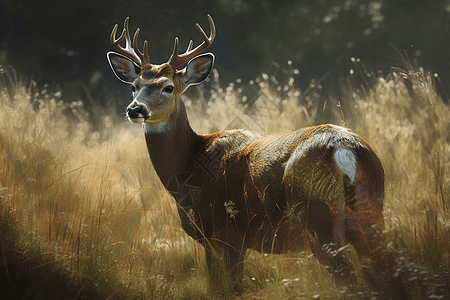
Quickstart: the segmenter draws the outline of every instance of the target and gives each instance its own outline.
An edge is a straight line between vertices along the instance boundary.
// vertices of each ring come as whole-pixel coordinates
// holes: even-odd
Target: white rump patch
[[[345,148],[339,147],[341,148],[337,148],[334,154],[334,158],[337,165],[342,175],[347,175],[349,179],[353,182],[355,181],[356,173],[356,160],[355,156],[352,151],[346,148]]]

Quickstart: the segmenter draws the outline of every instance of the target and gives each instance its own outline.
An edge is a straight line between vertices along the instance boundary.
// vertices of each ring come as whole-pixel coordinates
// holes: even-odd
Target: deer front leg
[[[221,289],[232,288],[235,294],[238,294],[242,292],[242,283],[241,279],[243,272],[245,254],[245,250],[241,252],[236,249],[236,248],[229,245],[218,245],[215,242],[214,245],[208,244],[205,248],[207,264],[210,276],[210,284],[213,289]]]

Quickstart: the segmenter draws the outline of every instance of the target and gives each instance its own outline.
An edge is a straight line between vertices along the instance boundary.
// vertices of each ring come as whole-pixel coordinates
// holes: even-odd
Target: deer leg
[[[380,273],[375,270],[381,265],[383,256],[383,237],[381,228],[377,224],[382,218],[381,210],[379,207],[380,199],[369,197],[362,187],[358,187],[355,183],[350,181],[348,177],[343,176],[343,189],[345,197],[346,210],[345,211],[345,225],[346,241],[351,243],[355,249],[361,262],[362,270],[366,278],[371,285],[376,288],[380,279],[376,279],[375,273]]]
[[[292,177],[292,195],[294,206],[293,210],[299,221],[309,237],[310,247],[313,253],[320,263],[327,266],[337,283],[356,283],[356,278],[353,265],[349,260],[343,247],[345,244],[345,192],[342,188],[342,178],[337,171],[330,166],[316,159],[307,157],[299,161],[298,165],[293,168]]]
[[[244,267],[245,250],[241,251],[235,248],[230,246],[229,248],[228,246],[228,254],[226,258],[228,264],[228,268],[231,272],[231,278],[235,278],[235,282],[233,284],[233,289],[235,293],[236,294],[240,294],[242,291],[242,278]]]
[[[310,203],[308,220],[307,225],[310,238],[310,246],[313,253],[320,263],[331,268],[329,270],[337,284],[342,285],[356,284],[357,282],[353,264],[349,260],[343,247],[345,243],[343,237],[340,219],[338,215],[326,203],[312,200]]]
[[[347,239],[352,244],[355,249],[362,264],[362,272],[367,280],[374,288],[378,289],[382,283],[381,270],[389,269],[389,258],[385,254],[382,229],[377,226],[376,223],[372,222],[370,217],[366,215],[353,212],[349,212],[347,215],[349,216],[347,223]]]
[[[245,254],[245,250],[242,252],[231,246],[215,245],[209,245],[205,247],[207,264],[210,275],[210,280],[211,286],[221,289],[225,286],[231,286],[236,295],[242,291],[242,284],[241,279],[243,272]]]

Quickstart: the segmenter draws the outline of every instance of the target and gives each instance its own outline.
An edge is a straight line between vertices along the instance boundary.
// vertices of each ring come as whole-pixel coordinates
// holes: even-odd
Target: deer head
[[[214,57],[212,53],[200,54],[211,45],[215,38],[216,32],[212,17],[208,15],[211,32],[208,38],[199,24],[195,24],[204,41],[194,49],[192,39],[185,53],[178,55],[178,38],[175,38],[173,53],[167,62],[159,65],[151,64],[148,52],[148,43],[144,40],[143,53],[138,49],[137,42],[140,29],[136,30],[132,44],[128,28],[129,17],[124,21],[124,28],[120,37],[116,39],[118,24],[113,28],[110,39],[112,45],[120,53],[108,52],[107,57],[113,71],[120,80],[132,86],[133,100],[127,109],[127,116],[131,122],[147,124],[146,128],[163,129],[174,123],[180,114],[180,110],[184,108],[180,95],[191,85],[199,84],[208,77],[213,67]],[[120,44],[125,38],[126,44],[124,49]],[[177,69],[186,64],[182,70]]]

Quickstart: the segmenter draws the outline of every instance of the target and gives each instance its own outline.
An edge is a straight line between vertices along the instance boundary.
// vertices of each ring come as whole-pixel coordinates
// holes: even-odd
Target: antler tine
[[[215,38],[216,34],[216,29],[212,18],[209,14],[207,15],[210,27],[211,32],[208,38],[201,26],[197,22],[196,26],[201,36],[202,36],[203,42],[198,46],[192,50],[193,44],[192,40],[191,40],[185,53],[180,55],[178,53],[178,38],[175,38],[174,49],[172,54],[169,59],[168,63],[175,69],[184,64],[190,61],[190,60],[204,51],[212,44]]]
[[[191,51],[193,46],[193,40],[190,40],[188,47],[186,51],[187,52]]]
[[[139,58],[142,64],[142,65],[150,62],[150,58],[148,54],[148,44],[147,40],[144,41],[143,52],[143,53],[139,51],[137,44],[138,36],[140,32],[140,28],[138,28],[135,33],[134,37],[133,38],[133,48],[135,53]]]
[[[113,47],[120,53],[128,57],[134,61],[141,66],[144,64],[149,62],[150,60],[148,53],[148,45],[147,41],[144,42],[144,46],[143,53],[140,52],[137,46],[137,38],[141,29],[136,30],[132,44],[131,40],[128,27],[129,17],[126,17],[124,24],[124,28],[121,34],[118,39],[115,39],[117,33],[118,25],[116,24],[113,29],[110,37],[110,41]],[[125,38],[126,44],[125,48],[119,45]]]

